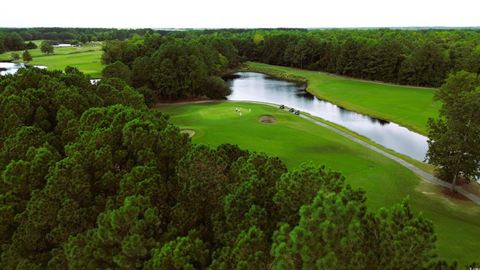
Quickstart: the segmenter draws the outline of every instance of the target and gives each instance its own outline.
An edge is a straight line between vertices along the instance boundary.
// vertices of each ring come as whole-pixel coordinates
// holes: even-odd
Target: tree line
[[[33,42],[32,41],[26,42],[25,41],[19,34],[15,32],[9,33],[4,33],[0,32],[0,53],[2,53],[8,51],[15,51],[27,49],[33,49],[37,48],[37,45]]]
[[[30,49],[33,43],[32,40],[49,40],[53,42],[62,42],[74,44],[110,40],[124,40],[136,35],[144,35],[148,32],[156,32],[162,34],[166,34],[170,32],[163,30],[141,29],[125,29],[103,28],[0,28],[0,53],[7,51]]]
[[[334,29],[305,31],[293,30],[275,30],[265,31],[259,30],[237,33],[225,33],[226,38],[231,39],[243,60],[257,61],[265,63],[327,72],[364,79],[419,86],[439,87],[444,81],[449,73],[462,70],[478,74],[480,70],[480,31],[473,29],[435,30],[398,30],[384,29],[362,30]]]
[[[91,85],[89,78],[74,68],[68,68],[63,72],[27,68],[0,78],[0,115],[0,146],[0,268],[7,269],[315,269],[454,269],[456,265],[447,263],[436,256],[434,226],[428,219],[412,213],[407,201],[376,211],[367,209],[365,192],[348,186],[341,174],[316,165],[305,164],[295,169],[288,169],[280,159],[260,153],[250,152],[228,144],[213,148],[195,144],[161,113],[147,108],[142,94],[118,78],[104,78],[99,84]]]
[[[179,38],[171,35],[165,36],[158,34],[148,34],[144,37],[136,36],[128,40],[123,41],[119,40],[107,41],[104,46],[102,60],[107,66],[103,72],[103,77],[118,77],[129,83],[140,90],[150,102],[161,100],[171,100],[200,97],[204,96],[214,99],[223,98],[229,94],[230,90],[220,76],[224,71],[237,66],[240,62],[236,48],[230,40],[221,37],[209,36],[186,38]]]
[[[201,89],[209,88],[210,84],[196,81],[198,77],[216,76],[244,61],[257,61],[265,63],[327,72],[364,79],[419,86],[440,87],[450,73],[462,70],[478,74],[480,70],[480,31],[472,29],[440,30],[393,30],[389,29],[355,30],[239,30],[180,31],[161,34],[149,32],[144,36],[136,35],[127,40],[117,40],[107,41],[104,47],[103,63],[110,64],[118,61],[124,64],[116,63],[106,75],[118,72],[124,75],[124,79],[136,87],[142,87],[151,94],[161,98],[174,99],[203,95]],[[220,80],[211,78],[211,83],[214,88],[222,88]],[[223,89],[210,96],[220,97],[229,93]]]
[[[41,39],[54,41],[82,42],[116,40],[124,41],[131,38],[138,40],[138,36],[157,35],[181,40],[208,39],[226,40],[232,43],[242,61],[250,60],[279,65],[322,71],[364,79],[419,86],[439,87],[444,81],[449,73],[463,70],[474,73],[480,73],[480,31],[476,29],[376,29],[329,29],[317,30],[295,29],[259,29],[249,30],[241,29],[195,30],[177,31],[142,29],[62,28],[22,28],[16,29],[0,28],[0,52],[4,51],[30,49],[25,46],[35,46],[32,42],[24,43],[29,40]]]

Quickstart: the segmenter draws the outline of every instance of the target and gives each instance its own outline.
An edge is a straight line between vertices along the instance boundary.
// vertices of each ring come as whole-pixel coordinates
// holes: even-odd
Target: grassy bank
[[[101,58],[102,52],[101,47],[101,43],[94,43],[76,47],[71,47],[55,48],[54,53],[49,55],[42,53],[39,48],[28,51],[32,54],[33,61],[32,61],[27,64],[36,65],[42,65],[47,66],[48,69],[53,70],[64,70],[65,67],[70,66],[76,67],[81,71],[94,77],[101,77],[101,72],[104,66],[101,62]],[[7,61],[11,60],[11,52],[0,54],[0,61]],[[21,56],[23,51],[16,51]]]
[[[316,164],[323,164],[332,169],[343,173],[351,185],[364,189],[367,193],[369,207],[378,208],[398,203],[408,195],[415,211],[420,211],[434,222],[438,238],[438,253],[443,257],[457,260],[463,265],[480,257],[476,247],[480,239],[480,208],[468,201],[446,197],[440,188],[421,180],[407,169],[375,152],[338,135],[333,132],[287,112],[265,105],[235,102],[182,105],[167,105],[157,108],[171,115],[172,121],[183,128],[194,131],[193,142],[203,143],[215,146],[224,143],[233,143],[247,149],[264,152],[280,157],[290,167],[294,167],[303,162],[312,162]],[[274,123],[267,124],[259,121],[262,115],[269,115],[276,119]],[[235,112],[235,108],[240,108],[242,114]]]
[[[302,81],[308,81],[307,91],[318,97],[334,103],[347,109],[372,116],[382,119],[392,121],[423,134],[427,134],[426,124],[429,117],[436,117],[441,104],[433,100],[435,89],[404,86],[375,82],[353,79],[320,72],[303,70],[285,67],[275,66],[260,63],[248,62],[246,65],[245,70],[263,73],[283,79]]]

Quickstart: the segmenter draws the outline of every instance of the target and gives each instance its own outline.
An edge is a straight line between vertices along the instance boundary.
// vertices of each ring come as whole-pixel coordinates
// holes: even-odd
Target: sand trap
[[[183,129],[179,132],[182,134],[189,134],[187,135],[191,138],[195,135],[195,131],[191,129]]]
[[[260,122],[265,123],[272,123],[276,122],[276,120],[273,116],[269,115],[264,115],[259,118],[259,120]]]

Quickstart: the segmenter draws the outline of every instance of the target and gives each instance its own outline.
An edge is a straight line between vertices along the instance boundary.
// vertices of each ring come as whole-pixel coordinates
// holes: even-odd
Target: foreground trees
[[[459,177],[468,182],[469,181],[480,177],[480,112],[479,108],[480,100],[480,80],[477,74],[462,71],[450,75],[445,83],[436,94],[436,98],[442,102],[442,106],[439,119],[430,119],[428,124],[430,129],[429,134],[429,149],[427,155],[429,162],[439,167],[444,178],[452,182],[452,188],[453,190]]]
[[[368,212],[363,191],[349,188],[341,174],[308,164],[290,172],[280,159],[246,151],[231,145],[222,145],[214,149],[204,146],[196,146],[160,113],[146,109],[142,96],[119,78],[103,79],[99,85],[91,85],[87,76],[69,67],[65,73],[25,68],[15,75],[0,78],[0,113],[7,116],[0,120],[0,268],[7,269],[250,269],[280,268],[292,269],[332,267],[337,268],[374,269],[395,268],[424,269],[441,262],[434,256],[435,238],[432,224],[420,216],[413,215],[406,202],[377,212]]]

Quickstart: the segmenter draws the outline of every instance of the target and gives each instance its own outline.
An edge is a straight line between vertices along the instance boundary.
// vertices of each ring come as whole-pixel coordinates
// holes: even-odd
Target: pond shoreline
[[[324,119],[338,125],[342,126],[367,138],[378,144],[402,154],[406,155],[419,161],[423,161],[428,148],[426,137],[398,124],[346,109],[312,95],[305,90],[305,84],[293,78],[288,81],[262,73],[254,72],[245,72],[241,71],[236,73],[231,79],[226,79],[233,93],[226,98],[233,101],[252,101],[282,104]]]
[[[333,100],[327,97],[317,94],[310,90],[310,83],[307,78],[297,75],[291,74],[286,71],[282,71],[267,67],[258,67],[247,63],[240,66],[234,71],[230,72],[253,72],[260,73],[282,80],[299,83],[305,83],[307,86],[305,91],[318,98],[327,101],[345,109],[354,112],[365,115],[384,121],[386,121],[397,124],[408,129],[413,132],[426,136],[428,135],[427,131],[422,129],[415,125],[400,121],[395,120],[378,113],[371,111],[366,111],[350,103],[337,100]],[[378,81],[372,81],[342,76],[340,75],[317,71],[298,69],[292,68],[296,70],[303,71],[316,72],[329,75],[329,76],[341,78],[348,80],[392,86],[414,88],[428,90],[434,89],[435,88],[420,87],[405,85],[394,84]],[[279,66],[279,68],[290,68],[288,67]],[[269,65],[260,63],[251,63],[256,64]]]

